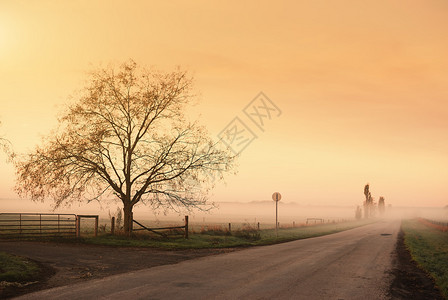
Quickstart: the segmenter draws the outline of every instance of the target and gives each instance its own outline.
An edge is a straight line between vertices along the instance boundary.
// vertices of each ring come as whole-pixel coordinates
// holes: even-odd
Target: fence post
[[[22,221],[21,214],[19,214],[19,228],[20,228],[19,233],[21,236],[22,232]]]
[[[258,222],[257,225],[257,229],[260,230],[260,222]]]
[[[97,215],[95,218],[95,231],[94,236],[97,237],[98,233],[98,226],[99,218]]]
[[[228,223],[228,230],[230,234],[231,231],[231,223]]]
[[[115,219],[114,215],[111,219],[111,234],[114,235],[115,227]]]
[[[295,228],[295,221],[293,221],[293,228]]]
[[[76,230],[75,228],[76,234],[77,239],[79,236],[80,238],[80,219],[77,214],[75,220],[75,224]]]
[[[189,237],[189,217],[187,216],[185,216],[185,239],[188,239]]]
[[[39,216],[40,217],[39,220],[39,224],[40,234],[42,234],[42,216],[40,213]]]

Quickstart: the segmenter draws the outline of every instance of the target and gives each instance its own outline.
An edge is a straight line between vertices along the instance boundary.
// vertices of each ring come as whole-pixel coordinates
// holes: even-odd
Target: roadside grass
[[[2,286],[8,285],[8,283],[26,283],[30,281],[34,281],[38,277],[40,270],[39,266],[34,262],[26,258],[21,257],[1,252],[0,251],[0,282]]]
[[[202,230],[199,232],[190,232],[189,239],[185,239],[179,235],[175,236],[162,237],[141,231],[136,233],[131,238],[121,235],[117,235],[103,234],[96,237],[84,237],[78,240],[85,243],[92,244],[114,246],[143,247],[149,247],[167,249],[189,249],[212,248],[246,247],[250,246],[267,245],[308,238],[326,235],[366,225],[375,221],[373,220],[363,220],[339,223],[335,223],[289,228],[279,228],[277,239],[275,229],[265,229],[259,230],[249,225],[244,226],[237,230],[232,230],[230,233],[225,227],[213,227],[209,230]]]
[[[405,234],[405,242],[406,246],[410,252],[412,257],[417,263],[417,264],[434,278],[436,284],[439,288],[446,299],[448,299],[448,232],[443,232],[434,228],[429,227],[423,224],[416,219],[411,220],[402,220],[402,229]]]

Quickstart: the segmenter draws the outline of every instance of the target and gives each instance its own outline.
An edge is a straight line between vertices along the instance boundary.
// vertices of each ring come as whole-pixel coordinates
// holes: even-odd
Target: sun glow
[[[14,36],[12,30],[13,32],[13,26],[9,25],[8,19],[0,15],[0,58],[1,60],[2,56],[7,56],[11,50],[13,42],[13,38]]]
[[[0,54],[6,46],[7,40],[7,33],[3,25],[0,24]]]
[[[0,1],[0,135],[10,140],[17,153],[24,154],[32,150],[57,124],[57,113],[77,97],[77,90],[83,86],[87,72],[109,64],[120,64],[131,57],[142,66],[170,71],[177,65],[192,73],[200,100],[193,112],[201,115],[200,121],[214,138],[235,118],[239,118],[257,137],[241,154],[238,164],[238,174],[226,176],[227,185],[217,182],[212,201],[242,201],[269,200],[274,190],[282,193],[283,199],[306,205],[358,205],[363,198],[362,187],[368,182],[372,185],[373,197],[385,196],[387,204],[398,206],[446,206],[448,163],[447,117],[448,53],[448,10],[443,1],[431,0],[423,1],[282,1],[274,4],[268,1],[248,1],[237,7],[233,2],[217,3],[205,1],[167,3],[138,0],[130,7],[126,1],[113,1],[113,5],[104,5],[104,1]],[[243,111],[261,90],[283,111],[278,118],[270,120],[262,130]],[[14,171],[0,155],[0,198],[13,198]],[[193,122],[197,117],[188,115]]]

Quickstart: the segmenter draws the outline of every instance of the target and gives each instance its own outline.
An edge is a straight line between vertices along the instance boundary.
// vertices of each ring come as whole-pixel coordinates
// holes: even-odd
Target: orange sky
[[[240,201],[267,200],[274,191],[282,192],[283,200],[307,204],[357,205],[363,201],[363,186],[369,181],[373,197],[385,196],[387,202],[396,206],[441,206],[447,204],[448,182],[448,55],[448,2],[442,0],[408,1],[244,1],[168,1],[161,3],[144,1],[92,1],[16,1],[1,0],[0,8],[0,133],[11,141],[18,152],[30,150],[55,126],[57,113],[75,90],[81,88],[86,76],[85,72],[101,64],[118,63],[131,58],[144,65],[170,70],[179,65],[194,74],[197,89],[201,92],[201,103],[194,109],[202,114],[201,121],[215,137],[233,118],[239,116],[259,137],[242,152],[237,176],[228,176],[227,185],[218,185],[214,192],[213,201]],[[262,90],[283,112],[267,124],[262,133],[241,111]],[[2,155],[0,162],[0,197],[16,197],[12,191],[14,172],[12,166],[6,164]]]

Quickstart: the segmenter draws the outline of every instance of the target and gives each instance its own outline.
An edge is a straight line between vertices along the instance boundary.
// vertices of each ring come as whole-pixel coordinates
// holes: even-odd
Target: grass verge
[[[151,236],[140,232],[131,238],[118,235],[113,236],[108,234],[91,237],[82,238],[80,241],[91,244],[115,246],[146,247],[152,247],[166,249],[189,249],[212,248],[245,247],[250,246],[267,245],[320,236],[326,235],[362,226],[374,222],[371,220],[356,221],[332,224],[327,224],[289,228],[281,228],[278,232],[278,239],[274,229],[257,230],[249,226],[230,232],[224,229],[218,228],[211,230],[198,233],[191,233],[188,241],[182,237],[172,237],[164,238],[156,236]]]
[[[402,220],[402,229],[405,234],[405,244],[413,258],[421,268],[431,275],[434,279],[436,284],[439,288],[446,299],[448,299],[448,233],[427,226],[423,224],[416,219],[411,220]]]
[[[28,259],[21,257],[1,252],[0,251],[0,281],[2,284],[11,283],[26,283],[32,281],[34,281],[39,274],[40,270],[39,266],[34,262]]]

